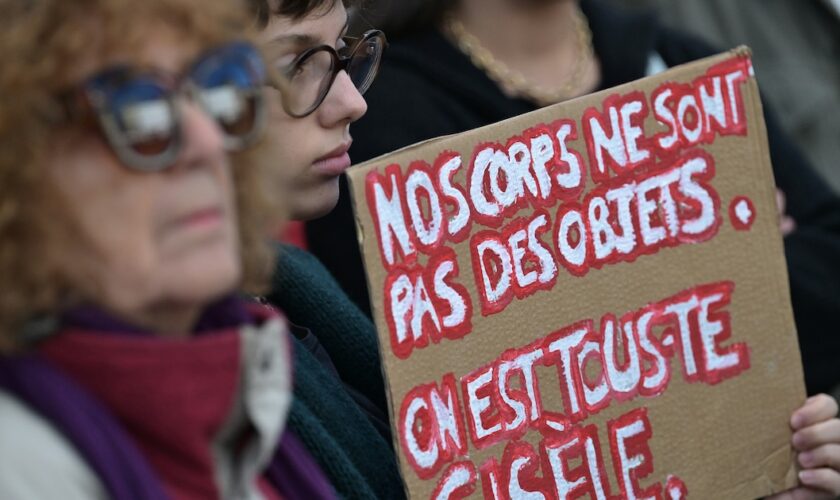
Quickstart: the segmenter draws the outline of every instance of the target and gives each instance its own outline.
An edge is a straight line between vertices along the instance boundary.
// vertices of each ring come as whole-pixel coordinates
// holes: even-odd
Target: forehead
[[[91,47],[84,56],[76,58],[72,61],[67,61],[70,65],[70,69],[66,75],[66,84],[73,85],[105,69],[116,65],[147,69],[152,69],[166,73],[180,74],[203,52],[220,43],[220,41],[213,42],[198,36],[189,34],[163,23],[158,23],[141,32],[143,36],[127,37],[117,43],[108,43],[107,37],[97,34],[89,34]]]
[[[158,25],[148,31],[148,39],[134,47],[130,47],[117,51],[105,58],[103,66],[107,66],[115,64],[123,64],[159,70],[170,73],[178,73],[184,70],[200,53],[209,49],[211,44],[207,42],[201,42],[195,37],[190,37],[180,32],[174,28],[163,25]]]
[[[324,4],[324,8],[318,9],[300,19],[294,19],[288,16],[276,15],[271,16],[267,25],[260,34],[260,38],[263,43],[301,42],[333,44],[338,36],[342,33],[348,21],[348,12],[341,1],[336,1],[331,6],[329,2]]]

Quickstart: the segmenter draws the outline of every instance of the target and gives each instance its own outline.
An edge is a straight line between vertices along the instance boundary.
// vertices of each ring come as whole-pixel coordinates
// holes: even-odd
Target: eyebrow
[[[283,44],[290,43],[296,45],[313,45],[317,44],[321,41],[319,37],[309,34],[289,34],[285,35],[280,35],[270,40],[270,44]]]
[[[272,44],[283,44],[290,43],[298,46],[315,45],[325,42],[318,37],[318,36],[306,33],[293,33],[291,34],[279,35],[268,42]],[[347,12],[347,18],[338,38],[345,36],[349,28],[350,22],[350,14]]]

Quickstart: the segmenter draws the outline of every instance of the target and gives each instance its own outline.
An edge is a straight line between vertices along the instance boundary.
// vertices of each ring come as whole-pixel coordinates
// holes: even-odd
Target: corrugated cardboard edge
[[[346,173],[351,193],[356,191],[356,182],[364,183],[365,174],[373,167],[381,164],[383,158],[399,153],[405,153],[440,142],[441,149],[445,149],[448,142],[481,135],[490,129],[504,126],[514,121],[527,121],[529,117],[546,112],[555,106],[564,106],[583,99],[591,99],[604,98],[612,94],[623,93],[631,89],[638,80],[542,108],[498,122],[456,134],[437,137],[416,143],[379,156],[349,168]],[[760,158],[761,167],[768,171],[774,180],[768,146],[767,130],[763,118],[763,110],[755,74],[750,73],[748,83],[752,87],[752,105],[761,119],[754,121],[753,134],[757,134],[755,143],[759,149],[755,156]],[[799,469],[795,459],[795,452],[788,446],[786,451],[782,449],[770,456],[762,458],[762,462],[770,461],[781,454],[786,454],[789,466],[784,479],[784,484],[777,484],[765,475],[746,481],[730,489],[731,494],[745,486],[758,484],[763,485],[774,494],[794,487],[798,484],[797,473]],[[668,72],[691,66],[721,62],[734,56],[751,58],[752,52],[749,47],[742,45],[728,51],[668,68]],[[783,272],[778,275],[781,282],[779,288],[785,301],[790,304],[787,266],[784,256],[782,238],[780,233],[777,249],[763,249],[782,261],[781,265]],[[379,343],[379,354],[388,403],[389,420],[394,421],[394,397],[389,380],[385,371],[385,347]],[[366,208],[358,206],[355,198],[351,196],[358,243],[362,255],[364,255],[365,234],[359,215],[359,210]],[[366,280],[375,323],[378,331],[388,327],[378,324],[380,304],[374,303],[371,292],[373,288],[367,266],[363,259]],[[395,433],[392,437],[395,453],[400,453],[400,441]],[[410,496],[407,484],[400,468],[400,475],[406,495]],[[798,339],[794,325],[793,338]],[[805,392],[803,379],[801,392]],[[776,314],[786,314],[778,310]],[[648,78],[657,78],[657,74]]]
[[[395,400],[389,377],[387,375],[386,368],[385,351],[387,347],[382,345],[379,333],[382,327],[378,318],[378,305],[374,303],[374,299],[372,295],[373,286],[364,256],[364,241],[365,236],[359,214],[364,207],[358,206],[355,197],[351,196],[355,189],[355,182],[350,170],[361,171],[376,163],[377,159],[394,153],[387,153],[362,164],[350,168],[346,173],[349,186],[348,192],[353,212],[353,218],[364,271],[365,279],[368,291],[368,299],[371,305],[372,317],[376,330],[376,335],[380,365],[380,373],[382,377],[386,395],[389,424],[392,430],[396,417],[394,413]],[[400,449],[400,442],[397,434],[392,432],[392,445],[402,486],[407,498],[410,498],[410,491],[405,479],[399,457]],[[445,137],[441,137],[427,140],[395,151],[402,151],[433,143]],[[362,178],[361,182],[364,183],[363,175],[359,174]]]
[[[776,186],[770,155],[766,124],[763,118],[764,113],[756,75],[751,71],[749,84],[752,88],[752,109],[755,109],[761,119],[755,120],[752,131],[757,140],[753,142],[757,150],[754,155],[761,160],[761,166],[773,180],[773,186]],[[776,290],[781,294],[780,301],[787,304],[791,303],[788,268],[784,252],[783,238],[779,229],[776,248],[762,247],[768,259],[781,260],[777,267],[781,268],[781,272],[775,274],[778,280]],[[797,463],[795,451],[789,446],[785,449],[779,450],[774,456],[781,457],[786,453],[789,466],[784,479],[784,483],[780,485],[774,484],[766,477],[759,479],[769,484],[771,491],[777,493],[798,486],[798,472],[800,468]],[[739,46],[731,52],[740,55],[751,56],[751,50],[745,46]],[[793,329],[791,334],[796,341],[797,354],[801,356],[795,322],[789,321]],[[782,321],[782,315],[793,314],[791,308],[787,311],[775,311]],[[800,377],[801,393],[805,393],[804,377]],[[765,463],[773,460],[773,456],[763,458]],[[796,409],[790,408],[790,414]],[[775,197],[775,192],[768,194]]]

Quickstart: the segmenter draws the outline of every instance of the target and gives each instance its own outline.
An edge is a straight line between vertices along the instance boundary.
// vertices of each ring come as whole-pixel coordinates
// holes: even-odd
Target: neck
[[[141,311],[121,312],[114,312],[132,325],[149,331],[160,337],[171,338],[184,338],[190,336],[200,317],[203,308],[195,305],[182,305],[166,304],[149,307]]]
[[[577,43],[572,20],[574,12],[577,8],[577,0],[517,0],[461,0],[452,15],[492,53],[501,59],[531,58],[560,53]]]
[[[600,79],[600,66],[590,44],[591,32],[579,9],[577,0],[461,0],[448,23],[450,35],[465,53],[498,84],[503,93],[511,97],[524,97],[542,106],[593,92]]]
[[[185,337],[189,336],[196,325],[199,319],[201,312],[201,308],[195,307],[171,307],[154,311],[149,317],[149,325],[153,330],[163,336],[180,337]]]

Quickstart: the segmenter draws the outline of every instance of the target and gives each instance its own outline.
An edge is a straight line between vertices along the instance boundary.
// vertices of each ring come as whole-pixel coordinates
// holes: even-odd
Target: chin
[[[206,304],[218,298],[236,291],[241,283],[242,271],[240,256],[238,252],[234,252],[223,248],[217,249],[207,249],[185,260],[178,265],[170,266],[171,270],[164,278],[168,283],[169,295],[178,302]]]
[[[296,193],[295,203],[291,210],[291,219],[298,221],[307,221],[316,219],[325,216],[333,210],[338,202],[339,196],[338,179],[336,179],[328,185],[322,186],[317,190],[312,190],[312,192],[308,192],[301,190]]]

